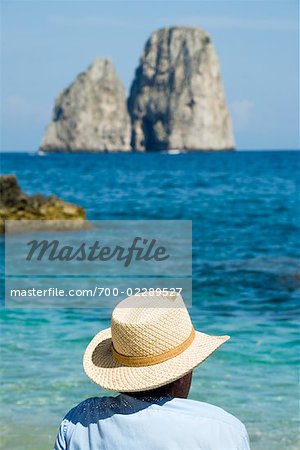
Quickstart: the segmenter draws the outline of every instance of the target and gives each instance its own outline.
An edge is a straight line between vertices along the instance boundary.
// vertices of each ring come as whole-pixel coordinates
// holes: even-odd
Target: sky
[[[237,148],[242,150],[277,149],[299,149],[299,0],[206,0],[115,1],[91,0],[1,0],[1,58],[2,74],[0,84],[1,92],[0,145],[1,151],[36,151],[51,116],[55,97],[74,80],[78,73],[86,69],[96,56],[110,56],[127,91],[128,90],[145,43],[151,32],[159,28],[174,25],[197,26],[204,29],[210,34],[220,60],[226,99],[232,117],[234,133]]]

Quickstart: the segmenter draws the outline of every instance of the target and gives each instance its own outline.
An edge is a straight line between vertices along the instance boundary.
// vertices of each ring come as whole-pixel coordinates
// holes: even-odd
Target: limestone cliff
[[[76,80],[60,94],[56,100],[54,110],[52,122],[48,125],[40,146],[40,150],[45,152],[56,151],[130,151],[130,120],[126,105],[125,91],[110,60],[105,58],[96,58],[89,68],[84,72],[77,76]]]
[[[182,27],[173,27],[161,29],[153,33],[147,42],[133,81],[128,102],[128,106],[132,122],[132,147],[138,151],[153,150],[183,149],[190,150],[224,150],[234,148],[234,144],[229,113],[226,106],[218,58],[208,34],[201,29]]]

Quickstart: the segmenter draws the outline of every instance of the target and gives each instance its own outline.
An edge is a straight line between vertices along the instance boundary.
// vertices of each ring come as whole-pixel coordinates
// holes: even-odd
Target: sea
[[[1,173],[16,174],[23,192],[29,193],[55,194],[61,198],[84,207],[90,220],[188,219],[193,221],[193,299],[190,313],[196,328],[209,334],[230,334],[231,340],[195,370],[190,398],[214,404],[235,415],[247,426],[252,450],[295,450],[299,448],[299,398],[298,394],[300,258],[299,185],[299,152],[283,151],[237,152],[216,153],[144,154],[58,154],[10,153],[2,154]],[[2,425],[0,449],[25,450],[44,450],[52,448],[60,421],[69,409],[87,397],[107,394],[87,378],[82,369],[82,355],[87,344],[98,331],[109,326],[110,309],[71,309],[7,309],[2,298],[1,319],[1,397],[0,412]],[[1,250],[3,255],[5,238],[1,236]]]

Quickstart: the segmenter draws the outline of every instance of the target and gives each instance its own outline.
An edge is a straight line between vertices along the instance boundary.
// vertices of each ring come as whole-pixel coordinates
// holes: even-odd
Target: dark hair
[[[143,391],[139,392],[128,392],[127,394],[136,398],[154,397],[155,398],[166,397],[171,396],[169,397],[187,398],[190,389],[192,377],[192,371],[185,375],[178,379],[177,379],[172,382],[157,388],[150,390]]]
[[[170,383],[151,390],[137,392],[127,393],[126,394],[137,398],[146,397],[154,397],[156,398],[169,396],[173,396],[174,387],[175,387],[177,380],[174,381]]]

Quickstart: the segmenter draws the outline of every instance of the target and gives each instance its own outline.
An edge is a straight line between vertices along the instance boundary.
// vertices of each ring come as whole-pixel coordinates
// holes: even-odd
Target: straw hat
[[[129,297],[117,305],[112,314],[111,327],[100,332],[92,339],[85,352],[83,362],[85,372],[92,381],[106,389],[121,392],[135,392],[153,389],[169,383],[185,375],[208,358],[218,347],[228,340],[230,336],[211,336],[194,330],[190,317],[181,295],[152,295],[148,292],[146,296],[135,296]]]

